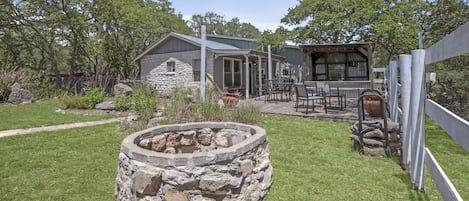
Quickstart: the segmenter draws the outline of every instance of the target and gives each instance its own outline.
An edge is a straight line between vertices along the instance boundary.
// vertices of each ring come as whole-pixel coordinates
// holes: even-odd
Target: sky
[[[241,22],[246,22],[250,23],[256,27],[261,31],[267,30],[268,29],[273,31],[280,25],[286,26],[279,21],[288,13],[288,9],[294,7],[298,4],[298,0],[274,0],[276,1],[268,0],[170,0],[177,13],[181,13],[185,20],[189,20],[193,14],[204,14],[211,11],[223,16],[228,20],[235,17],[239,18]]]

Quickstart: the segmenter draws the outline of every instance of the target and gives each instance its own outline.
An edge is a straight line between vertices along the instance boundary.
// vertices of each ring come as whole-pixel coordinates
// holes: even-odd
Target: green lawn
[[[267,129],[274,172],[274,183],[268,197],[268,201],[289,200],[441,200],[439,193],[430,176],[427,174],[424,194],[411,190],[408,174],[400,169],[397,159],[361,156],[353,151],[349,136],[349,124],[293,118],[267,116],[264,125]],[[113,200],[114,180],[116,174],[119,146],[125,135],[119,128],[118,124],[107,125],[22,136],[0,138],[0,200]],[[435,126],[431,122],[427,122],[427,144],[440,162],[444,163],[443,167],[454,182],[456,187],[465,199],[469,199],[469,176],[467,168],[469,157],[467,153],[459,147]]]
[[[88,121],[96,120],[105,119],[112,117],[111,115],[93,115],[71,114],[66,114],[55,112],[58,107],[58,100],[48,100],[26,105],[0,105],[0,130],[4,130],[24,128],[28,128],[61,124],[68,123]]]
[[[421,193],[411,190],[408,175],[400,169],[397,159],[389,159],[381,157],[372,157],[362,156],[354,152],[349,137],[349,123],[328,122],[302,119],[291,119],[279,117],[271,117],[266,119],[265,124],[267,131],[274,171],[274,184],[269,195],[269,201],[292,200],[441,200],[435,186],[430,178],[426,180],[426,193]]]
[[[101,200],[113,200],[114,185],[120,144],[126,135],[120,130],[118,124],[109,124],[99,126],[65,130],[29,135],[0,138],[0,200],[89,200],[94,201]]]

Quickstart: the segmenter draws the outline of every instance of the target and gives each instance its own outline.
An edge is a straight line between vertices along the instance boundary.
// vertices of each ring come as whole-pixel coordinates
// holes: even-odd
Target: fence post
[[[412,82],[411,111],[411,115],[413,120],[412,137],[412,159],[411,170],[412,168],[411,176],[414,187],[415,188],[423,192],[424,186],[424,177],[423,173],[424,163],[424,134],[424,121],[425,115],[424,111],[425,93],[425,50],[412,50]]]
[[[410,109],[411,83],[412,78],[411,73],[411,55],[405,54],[401,54],[399,57],[400,81],[401,85],[401,95],[402,113],[401,122],[403,134],[403,145],[402,149],[403,153],[402,169],[409,170],[410,166],[411,154],[411,131],[407,125],[412,125],[410,117],[409,119]]]
[[[398,62],[396,61],[390,61],[389,68],[390,83],[389,84],[389,92],[390,110],[390,117],[392,121],[397,122],[398,116],[397,111],[398,106],[397,95],[397,72]]]

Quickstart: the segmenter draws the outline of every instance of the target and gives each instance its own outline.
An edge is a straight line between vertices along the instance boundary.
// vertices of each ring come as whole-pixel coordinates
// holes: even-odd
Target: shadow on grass
[[[410,175],[409,175],[405,172],[404,172],[397,174],[393,174],[393,176],[401,180],[403,183],[408,184],[408,188],[407,189],[409,197],[409,200],[414,201],[429,201],[430,199],[426,193],[415,190],[414,189],[410,180]]]

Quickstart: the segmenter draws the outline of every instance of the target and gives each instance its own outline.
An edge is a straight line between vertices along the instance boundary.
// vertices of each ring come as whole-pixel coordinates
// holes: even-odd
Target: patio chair
[[[314,112],[315,102],[317,100],[319,100],[325,103],[325,97],[325,96],[314,94],[316,93],[308,93],[306,89],[306,85],[302,84],[295,84],[296,94],[296,104],[295,102],[296,111],[298,111],[299,102],[300,100],[303,101],[303,105],[304,105],[304,101],[306,101],[306,114],[308,114],[309,105],[309,101],[312,101],[312,108]],[[326,114],[327,113],[327,109],[326,104],[324,104],[324,109]]]
[[[269,80],[268,82],[268,86],[267,93],[265,97],[265,102],[270,101],[272,101],[272,98],[274,98],[277,104],[278,100],[277,95],[278,95],[282,96],[283,90],[280,89],[277,83],[273,80]]]
[[[317,88],[323,92],[325,97],[328,99],[330,108],[332,106],[331,101],[331,97],[336,97],[337,99],[337,103],[340,108],[340,110],[343,110],[343,108],[346,108],[346,94],[344,93],[340,93],[339,88],[336,88],[336,90],[331,90],[329,84],[324,82],[317,82],[316,84]],[[324,103],[327,104],[327,103],[328,102]]]

